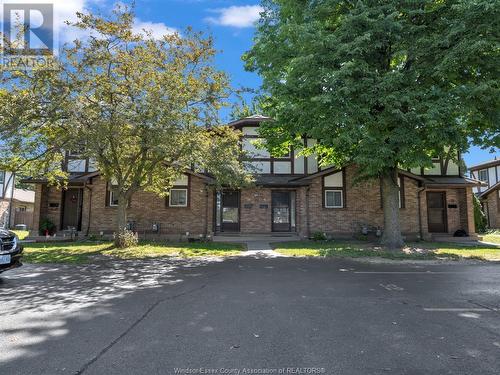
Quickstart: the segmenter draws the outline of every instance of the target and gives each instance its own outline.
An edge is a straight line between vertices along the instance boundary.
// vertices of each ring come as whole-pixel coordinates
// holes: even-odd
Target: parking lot
[[[500,367],[500,265],[487,263],[442,265],[369,263],[330,259],[236,257],[224,260],[172,260],[167,258],[144,261],[105,262],[85,266],[63,265],[28,265],[2,275],[0,285],[0,374],[132,374],[219,373],[245,373],[243,369],[272,373],[381,374],[499,374]]]

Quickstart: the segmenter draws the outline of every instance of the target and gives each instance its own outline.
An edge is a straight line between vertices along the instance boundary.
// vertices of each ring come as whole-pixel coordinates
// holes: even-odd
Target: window
[[[489,170],[486,169],[478,171],[478,179],[483,182],[488,182],[488,171]]]
[[[118,206],[118,195],[116,191],[112,190],[111,189],[109,196],[109,206],[114,207]]]
[[[169,199],[169,206],[172,207],[187,207],[187,194],[188,190],[186,189],[180,189],[174,188],[170,190]]]
[[[0,184],[3,184],[5,179],[5,173],[4,171],[0,171]]]
[[[325,207],[328,208],[343,208],[343,190],[325,190]]]
[[[401,174],[398,179],[399,195],[399,208],[405,208],[405,195],[404,178]]]

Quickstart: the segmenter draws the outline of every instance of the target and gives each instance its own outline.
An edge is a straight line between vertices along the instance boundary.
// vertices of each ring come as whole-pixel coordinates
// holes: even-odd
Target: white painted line
[[[449,271],[451,272],[441,271],[356,271],[353,273],[360,274],[450,274],[467,273],[465,272],[457,272]]]
[[[492,308],[491,309],[485,308],[422,308],[426,311],[445,312],[484,312],[493,311],[497,311],[500,309]]]

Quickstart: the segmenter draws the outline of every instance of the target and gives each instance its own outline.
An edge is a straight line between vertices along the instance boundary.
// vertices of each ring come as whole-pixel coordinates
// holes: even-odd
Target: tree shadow
[[[200,283],[200,278],[209,277],[212,271],[205,266],[222,261],[222,258],[205,258],[175,259],[164,258],[156,259],[100,262],[90,265],[28,265],[0,276],[0,346],[8,349],[0,358],[0,374],[28,373],[32,371],[39,373],[56,373],[71,364],[73,374],[86,360],[84,352],[88,356],[114,339],[151,306],[187,290]],[[70,356],[75,356],[74,360],[57,355],[61,353]],[[103,326],[103,333],[94,331]]]

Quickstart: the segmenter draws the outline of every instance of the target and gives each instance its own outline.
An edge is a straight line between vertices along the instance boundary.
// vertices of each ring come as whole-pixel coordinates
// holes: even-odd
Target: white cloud
[[[144,31],[150,32],[152,37],[156,39],[161,39],[165,35],[176,33],[176,29],[168,27],[162,23],[156,23],[147,21],[143,21],[137,18],[134,20],[133,31],[136,34],[145,34]]]
[[[214,13],[217,13],[217,17],[211,17],[205,18],[208,22],[219,25],[240,28],[252,27],[255,23],[260,17],[260,13],[264,10],[261,6],[255,5],[248,5],[246,6],[233,6],[225,8],[210,10]]]
[[[104,0],[9,0],[2,2],[11,2],[21,4],[52,3],[54,11],[54,29],[57,43],[62,46],[62,44],[73,41],[76,39],[86,39],[89,35],[87,31],[84,31],[66,24],[66,20],[74,24],[78,19],[75,13],[80,12],[91,12],[93,7],[103,10],[103,13],[106,13],[106,9],[109,9],[109,4]],[[175,29],[168,27],[162,23],[157,23],[136,19],[134,20],[133,31],[136,33],[144,33],[144,30],[149,30],[154,38],[159,38],[164,35],[174,33]],[[41,23],[41,18],[38,13],[34,13],[33,23]],[[1,17],[2,7],[0,7],[0,15]]]

